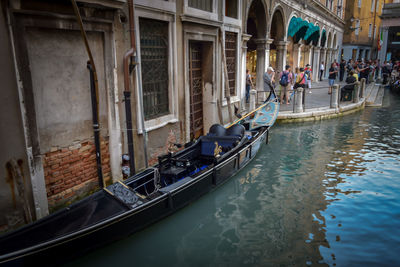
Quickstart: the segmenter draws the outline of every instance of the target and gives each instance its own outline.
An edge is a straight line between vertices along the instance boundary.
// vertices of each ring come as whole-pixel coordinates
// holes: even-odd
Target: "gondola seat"
[[[245,129],[243,125],[234,125],[227,129],[220,125],[216,124],[216,125],[211,126],[209,134],[206,136],[201,137],[201,156],[206,157],[214,157],[218,155],[222,155],[235,147],[240,141],[244,137]]]
[[[216,149],[221,148],[221,149],[220,153],[216,153],[221,155],[227,152],[236,146],[237,142],[241,139],[235,136],[231,136],[211,137],[206,136],[201,138],[201,155],[204,156],[215,156],[216,150]]]

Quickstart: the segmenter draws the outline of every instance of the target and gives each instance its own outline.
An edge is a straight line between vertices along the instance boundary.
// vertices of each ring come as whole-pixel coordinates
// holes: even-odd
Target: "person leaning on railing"
[[[263,80],[264,82],[263,87],[265,92],[271,91],[275,86],[275,72],[273,68],[272,67],[268,67],[266,72],[263,75]]]
[[[341,94],[340,101],[351,100],[351,98],[354,88],[355,84],[357,81],[357,76],[354,71],[355,70],[351,70],[345,81],[346,81],[346,85],[341,88]]]
[[[305,84],[306,80],[305,82],[306,77],[304,76],[306,76],[304,72],[304,68],[300,68],[300,73],[298,73],[294,86],[294,89],[296,89],[300,87],[305,88]]]

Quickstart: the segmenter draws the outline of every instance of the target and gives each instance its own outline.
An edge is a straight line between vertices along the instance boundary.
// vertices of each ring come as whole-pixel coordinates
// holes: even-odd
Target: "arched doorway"
[[[318,68],[320,68],[320,65],[323,64],[324,66],[324,71],[322,76],[320,77],[322,82],[322,80],[324,75],[326,75],[327,70],[326,67],[326,56],[327,52],[326,45],[327,41],[326,43],[327,38],[326,34],[326,30],[324,27],[322,28],[321,37],[319,43],[319,44],[321,48],[321,53],[320,60]]]
[[[332,50],[333,55],[331,56],[333,56],[333,60],[334,60],[338,61],[337,50],[337,43],[336,32],[333,37],[332,46],[333,52]]]
[[[261,0],[256,0],[252,2],[248,12],[247,23],[247,34],[252,35],[247,43],[246,67],[250,72],[252,76],[258,90],[262,90],[263,82],[263,75],[265,68],[265,61],[266,33],[266,14],[267,14],[265,6]],[[254,80],[254,76],[256,79]]]
[[[270,46],[270,53],[269,62],[271,66],[279,71],[282,71],[286,62],[286,55],[287,49],[285,39],[285,26],[283,12],[279,9],[274,12],[272,17],[270,29],[270,38],[274,40]]]
[[[328,51],[326,55],[326,69],[329,69],[331,65],[332,61],[332,35],[330,31],[328,34],[327,43],[327,45]]]
[[[287,51],[286,60],[286,64],[291,66],[293,71],[297,66],[298,64],[296,60],[295,50],[295,46],[296,44],[293,37],[289,36],[287,38]]]

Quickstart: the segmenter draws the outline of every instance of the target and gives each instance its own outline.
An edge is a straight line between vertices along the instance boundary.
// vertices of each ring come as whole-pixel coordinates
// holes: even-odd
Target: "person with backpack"
[[[293,80],[293,78],[292,74],[290,70],[290,66],[288,65],[286,65],[284,71],[280,73],[280,78],[279,83],[281,87],[280,100],[280,101],[283,105],[284,99],[286,100],[286,104],[289,104],[289,91],[290,91]]]
[[[309,90],[309,93],[313,93],[311,91],[312,73],[312,70],[310,64],[307,64],[305,70],[304,68],[304,72],[306,76],[306,86]]]

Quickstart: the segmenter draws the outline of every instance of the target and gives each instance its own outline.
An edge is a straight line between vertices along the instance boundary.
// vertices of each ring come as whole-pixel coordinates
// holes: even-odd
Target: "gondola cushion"
[[[216,149],[218,150],[219,146],[223,150],[217,154],[221,155],[225,153],[235,147],[237,143],[240,139],[240,137],[234,136],[229,136],[215,137],[204,136],[201,140],[201,155],[204,156],[215,156]]]

